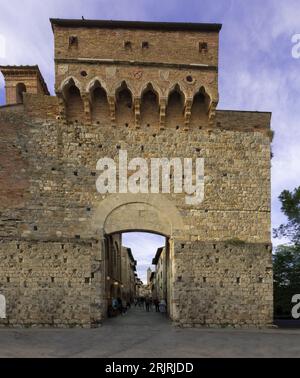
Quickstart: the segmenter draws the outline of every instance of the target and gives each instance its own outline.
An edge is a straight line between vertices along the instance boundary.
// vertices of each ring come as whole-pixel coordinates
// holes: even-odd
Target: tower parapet
[[[41,73],[38,66],[34,65],[35,66],[0,66],[0,70],[5,78],[6,100],[6,105],[19,104],[23,103],[23,93],[39,94],[50,95],[49,91]]]
[[[172,127],[186,129],[208,125],[214,122],[215,110],[218,103],[218,56],[220,24],[119,21],[51,19],[55,43],[55,87],[57,95],[61,100],[61,113],[70,121],[101,122],[101,114],[109,113],[112,126],[122,126],[140,128],[156,125],[160,129]],[[201,117],[195,126],[193,112]],[[149,122],[149,113],[152,117]]]

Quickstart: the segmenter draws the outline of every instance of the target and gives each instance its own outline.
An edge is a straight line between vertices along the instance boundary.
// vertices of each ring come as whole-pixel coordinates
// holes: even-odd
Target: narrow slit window
[[[130,50],[132,48],[132,44],[131,41],[125,41],[124,43],[124,47],[126,50]]]
[[[205,42],[200,42],[199,45],[199,52],[204,53],[206,53],[208,50],[208,44]]]
[[[70,36],[69,39],[69,47],[78,47],[78,37],[76,36]]]

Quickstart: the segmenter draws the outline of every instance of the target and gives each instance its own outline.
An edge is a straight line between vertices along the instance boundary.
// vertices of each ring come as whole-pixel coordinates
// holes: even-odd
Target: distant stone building
[[[162,299],[166,300],[166,301],[168,305],[168,293],[167,289],[168,275],[168,269],[166,257],[166,249],[162,247],[163,248],[158,248],[155,256],[152,262],[152,264],[156,266],[155,275],[155,291],[157,299],[162,300]]]
[[[6,104],[9,105],[22,104],[24,100],[23,95],[25,93],[43,95],[50,95],[46,84],[42,76],[38,66],[7,66],[5,67],[1,67],[1,71],[5,79]]]
[[[106,259],[105,263],[107,267],[106,276],[107,283],[106,288],[106,294],[107,302],[111,304],[112,298],[122,297],[122,266],[121,264],[122,260],[121,256],[123,251],[122,243],[122,239],[120,234],[115,234],[108,237],[106,241],[108,245],[106,248],[110,250],[110,254],[106,254]]]
[[[139,298],[137,297],[142,297],[144,293],[143,294],[143,289],[144,285],[140,278],[137,277],[137,273],[135,276],[135,289],[136,297]]]
[[[121,278],[122,296],[126,301],[130,303],[133,302],[134,298],[136,297],[135,280],[135,276],[136,266],[137,262],[134,260],[131,249],[126,247],[122,247],[122,262],[121,266],[122,271]]]
[[[121,294],[122,282],[121,233],[131,231],[146,231],[166,236],[165,259],[168,273],[167,280],[168,313],[174,324],[188,326],[263,326],[271,324],[273,315],[270,199],[271,113],[263,112],[217,110],[219,67],[218,61],[220,24],[171,23],[51,19],[55,45],[55,96],[51,96],[37,66],[0,66],[5,78],[7,105],[0,108],[0,288],[6,300],[6,317],[0,323],[11,327],[38,325],[91,327],[104,321],[111,296]],[[127,150],[128,158],[204,158],[205,201],[196,205],[186,204],[185,193],[132,193],[100,194],[96,189],[98,159],[106,157],[116,160],[120,150]],[[167,176],[173,179],[171,170]]]
[[[146,298],[146,297],[150,298],[151,296],[151,289],[150,285],[144,284],[143,284],[139,286],[138,295],[140,297]]]
[[[156,299],[157,298],[157,294],[156,279],[156,272],[154,271],[152,271],[149,280],[149,288],[150,296],[152,299]]]
[[[149,285],[150,281],[150,279],[152,271],[150,267],[147,269],[147,285]]]

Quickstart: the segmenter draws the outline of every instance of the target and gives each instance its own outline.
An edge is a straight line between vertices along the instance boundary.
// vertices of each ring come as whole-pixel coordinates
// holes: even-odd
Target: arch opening
[[[154,90],[152,85],[150,83],[143,92],[141,98],[141,125],[146,127],[158,125],[159,121],[159,101],[157,92]]]
[[[184,122],[184,95],[179,86],[177,84],[175,87],[170,93],[168,97],[168,101],[166,111],[166,125],[167,127],[171,127],[182,126]]]
[[[171,319],[175,319],[177,310],[173,298],[173,288],[175,284],[174,278],[175,274],[174,244],[174,238],[179,238],[185,227],[182,216],[178,211],[174,203],[164,195],[158,194],[118,194],[112,195],[101,201],[87,225],[88,229],[92,235],[99,235],[102,241],[101,245],[101,261],[103,261],[102,270],[102,287],[105,287],[105,296],[103,296],[103,305],[101,315],[102,319],[111,314],[108,307],[112,308],[112,299],[110,293],[111,278],[107,270],[110,265],[109,260],[109,256],[113,256],[112,252],[113,244],[110,239],[118,237],[121,246],[122,234],[133,235],[137,233],[149,234],[153,237],[161,237],[166,241],[167,259],[169,266],[169,275],[167,281],[167,285],[168,298],[166,302],[168,315]],[[136,245],[142,246],[141,250],[144,250],[145,241]],[[122,246],[129,247],[124,242]],[[119,282],[115,280],[116,286]],[[157,253],[153,250],[153,255]]]
[[[116,120],[117,124],[121,126],[126,125],[126,126],[133,125],[134,123],[134,114],[133,99],[132,94],[127,85],[124,81],[121,85],[120,87],[116,92]]]
[[[78,87],[75,84],[73,80],[71,80],[67,88],[64,88],[65,99],[66,103],[66,112],[67,120],[71,122],[82,121],[83,121],[84,115],[84,106],[80,91]]]
[[[191,116],[190,123],[191,127],[203,127],[207,125],[209,116],[208,113],[209,108],[210,98],[203,87],[194,95],[191,111]]]
[[[26,85],[23,83],[18,83],[16,87],[16,100],[17,104],[22,104],[24,101],[24,93],[28,92],[27,91]]]
[[[141,316],[144,320],[145,312],[149,312],[149,317],[158,316],[162,316],[159,312],[171,313],[172,273],[172,268],[169,238],[150,232],[137,232],[137,230],[130,230],[130,232],[117,232],[105,235],[105,279],[107,311],[107,316],[112,317],[128,312],[133,313],[136,318]]]
[[[90,91],[91,103],[91,112],[92,122],[106,123],[110,116],[109,109],[109,107],[106,90],[101,86],[99,82],[97,81],[93,86]]]

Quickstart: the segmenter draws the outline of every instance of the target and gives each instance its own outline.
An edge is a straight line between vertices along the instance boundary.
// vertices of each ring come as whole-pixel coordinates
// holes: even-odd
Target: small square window
[[[148,49],[149,47],[149,42],[147,41],[143,41],[142,44],[142,48],[144,49]]]
[[[199,45],[199,52],[204,52],[205,54],[208,50],[208,44],[205,42],[200,42]]]
[[[76,36],[70,36],[69,39],[69,47],[75,46],[76,48],[78,45],[78,37]]]
[[[125,49],[131,49],[132,47],[132,43],[129,41],[125,41],[124,44]]]

